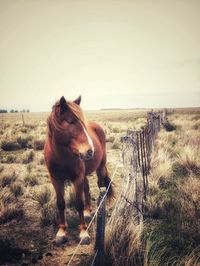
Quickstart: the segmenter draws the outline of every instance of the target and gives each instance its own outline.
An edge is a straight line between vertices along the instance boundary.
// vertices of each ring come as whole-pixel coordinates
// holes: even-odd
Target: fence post
[[[106,207],[106,189],[105,187],[101,187],[100,189],[100,193],[97,204],[98,207],[102,200],[104,197],[104,199],[99,209],[97,216],[96,236],[95,249],[95,250],[97,253],[94,263],[95,266],[104,266],[105,264],[105,252],[104,248],[105,230],[105,225]]]
[[[22,116],[22,121],[24,127],[25,123],[23,113],[21,114]]]

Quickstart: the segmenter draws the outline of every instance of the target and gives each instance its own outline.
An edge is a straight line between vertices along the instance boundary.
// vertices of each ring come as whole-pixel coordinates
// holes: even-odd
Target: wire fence
[[[145,126],[139,131],[133,130],[128,130],[127,135],[121,138],[122,146],[122,154],[124,169],[124,176],[125,188],[122,196],[125,203],[130,205],[133,207],[132,214],[137,217],[138,223],[140,223],[143,218],[143,201],[146,200],[148,193],[148,177],[150,169],[150,160],[151,154],[154,148],[155,141],[163,123],[165,123],[166,119],[166,114],[165,110],[161,112],[151,112],[147,113],[147,122]]]

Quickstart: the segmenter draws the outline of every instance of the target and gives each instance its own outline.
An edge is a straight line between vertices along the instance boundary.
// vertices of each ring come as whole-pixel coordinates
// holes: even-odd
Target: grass
[[[20,147],[19,143],[18,143],[14,140],[7,140],[9,141],[3,140],[1,143],[1,148],[5,151],[11,151],[20,149]]]
[[[54,196],[53,192],[52,191],[49,187],[45,186],[46,187],[41,187],[36,191],[35,192],[33,196],[33,199],[38,202],[39,207],[43,207],[44,205],[49,203]]]
[[[4,224],[9,222],[13,220],[17,220],[19,221],[24,218],[24,209],[17,205],[15,206],[3,206],[1,207],[0,216],[0,224]]]
[[[4,169],[4,166],[2,165],[0,165],[0,173],[2,173]]]
[[[35,139],[33,142],[33,149],[36,150],[43,150],[44,146],[44,139]]]
[[[23,188],[21,184],[17,184],[15,183],[10,186],[10,190],[15,197],[18,197],[23,195]]]
[[[0,204],[4,206],[10,204],[8,203],[12,203],[14,201],[14,197],[13,193],[8,189],[10,188],[3,188],[5,189],[1,189],[0,200]]]
[[[168,131],[172,131],[176,130],[176,126],[173,124],[172,124],[168,121],[163,124],[163,125],[167,132]]]
[[[169,115],[168,124],[160,133],[156,143],[157,147],[152,155],[149,194],[148,199],[145,203],[145,220],[143,226],[139,227],[131,217],[124,220],[122,216],[117,216],[106,230],[106,260],[109,265],[135,265],[142,266],[167,265],[188,266],[199,265],[199,244],[198,240],[199,234],[199,183],[199,157],[200,137],[199,132],[200,112],[193,110],[179,110]],[[8,235],[9,249],[16,247],[23,251],[24,246],[29,248],[24,258],[22,251],[18,257],[12,251],[9,256],[0,257],[0,262],[10,266],[11,264],[20,265],[24,264],[32,265],[32,255],[37,246],[43,252],[51,250],[51,241],[55,235],[55,226],[57,222],[57,215],[54,196],[46,168],[44,164],[43,148],[46,131],[46,122],[47,114],[35,113],[24,114],[25,123],[23,127],[21,114],[5,114],[3,122],[0,126],[0,188],[0,208],[1,232]],[[119,140],[121,136],[125,135],[127,129],[132,128],[139,130],[146,122],[146,110],[101,110],[103,111],[86,112],[87,120],[93,120],[100,123],[106,132],[108,167],[111,173],[114,168],[121,145]],[[79,218],[74,209],[74,199],[72,191],[67,188],[67,218],[69,222],[69,233],[74,240],[78,235]],[[96,176],[90,176],[93,209],[95,210],[97,197],[99,192],[96,183]],[[116,195],[118,197],[122,183],[120,168],[116,183]],[[0,252],[7,245],[0,240]],[[88,259],[80,261],[80,265],[84,265]],[[34,247],[31,247],[34,233]],[[171,124],[173,130],[168,132]],[[58,254],[63,249],[57,249]],[[12,245],[15,238],[16,245]],[[21,212],[23,206],[24,213]],[[73,241],[68,244],[73,245]]]
[[[175,120],[182,127],[178,126],[173,134],[167,129],[167,134],[163,131],[160,133],[159,140],[153,154],[151,164],[152,169],[150,179],[150,192],[146,206],[148,220],[145,221],[144,237],[146,245],[146,265],[152,266],[157,265],[198,265],[200,257],[197,252],[199,249],[199,235],[200,229],[199,222],[200,196],[199,180],[200,176],[199,167],[200,162],[199,153],[200,146],[198,141],[199,137],[195,132],[195,130],[190,122],[190,116],[179,117],[169,117],[173,125]]]
[[[113,265],[118,266],[125,265],[123,266],[134,265],[143,266],[143,251],[141,247],[141,236],[143,229],[142,224],[138,225],[136,220],[131,216],[124,218],[114,214],[113,218],[107,227],[106,232],[106,265]]]
[[[27,164],[31,162],[33,162],[35,155],[34,151],[32,150],[28,151],[26,151],[23,156],[22,161],[22,163]]]
[[[151,170],[149,178],[149,194],[146,202],[144,202],[144,229],[141,231],[129,216],[124,217],[117,213],[107,227],[106,238],[106,259],[109,265],[144,265],[153,266],[157,265],[161,266],[174,265],[180,266],[185,265],[199,265],[200,261],[199,250],[200,215],[199,211],[200,207],[200,191],[199,182],[200,174],[199,169],[200,159],[199,155],[200,145],[200,135],[196,131],[191,120],[198,124],[199,115],[192,119],[192,115],[184,114],[173,115],[172,114],[162,130],[159,134],[151,159]],[[123,204],[119,201],[118,205]]]
[[[5,188],[3,187],[10,186],[14,181],[15,183],[16,178],[16,174],[14,171],[12,174],[8,175],[9,174],[3,175],[0,177],[0,187]]]
[[[39,185],[39,182],[36,175],[34,174],[29,174],[25,176],[24,180],[24,184],[25,186],[29,186],[33,187],[34,186]]]
[[[55,203],[55,199],[53,191],[49,188],[51,187],[44,186],[44,187],[41,186],[38,190],[37,189],[33,195],[33,199],[37,202],[39,210],[40,210],[40,223],[42,227],[47,226],[54,225],[55,227],[57,220],[57,212]]]
[[[40,219],[40,223],[42,227],[49,226],[53,225],[55,227],[57,224],[57,212],[56,208],[55,203],[49,202],[51,203],[46,204],[42,207],[40,211],[41,213]]]

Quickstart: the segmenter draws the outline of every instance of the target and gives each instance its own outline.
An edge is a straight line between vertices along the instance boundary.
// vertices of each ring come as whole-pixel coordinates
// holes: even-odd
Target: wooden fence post
[[[24,127],[25,125],[25,123],[23,113],[21,114],[22,116],[22,121]]]
[[[99,209],[97,216],[96,236],[95,249],[95,250],[97,253],[94,263],[95,266],[104,266],[105,264],[105,252],[104,248],[105,230],[105,225],[106,207],[106,189],[105,187],[101,187],[100,189],[100,193],[97,204],[98,207],[102,200],[104,197],[104,199]]]

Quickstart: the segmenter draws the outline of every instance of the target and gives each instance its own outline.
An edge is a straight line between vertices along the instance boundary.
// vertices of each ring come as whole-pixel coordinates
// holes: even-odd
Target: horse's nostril
[[[84,154],[80,153],[79,155],[81,160],[85,159],[84,158]]]
[[[87,153],[88,153],[89,156],[92,156],[93,154],[93,152],[90,148]]]

